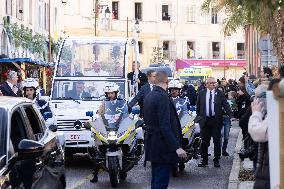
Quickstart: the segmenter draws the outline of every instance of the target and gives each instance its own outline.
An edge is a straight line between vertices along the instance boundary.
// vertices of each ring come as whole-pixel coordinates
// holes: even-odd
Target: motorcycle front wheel
[[[111,185],[114,189],[115,188],[119,185],[120,181],[120,175],[119,162],[117,157],[113,156],[108,158],[109,174]]]

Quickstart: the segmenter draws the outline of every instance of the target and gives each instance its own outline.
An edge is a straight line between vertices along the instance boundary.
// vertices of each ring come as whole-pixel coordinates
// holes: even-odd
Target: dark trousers
[[[151,189],[167,189],[169,182],[170,175],[173,165],[174,164],[157,163],[153,163],[151,164],[152,170],[152,176],[151,185]]]
[[[201,129],[201,136],[202,140],[201,149],[201,157],[202,157],[204,161],[208,161],[208,148],[210,145],[211,136],[212,138],[213,136],[214,150],[214,160],[219,160],[221,155],[221,127],[216,124],[216,122],[215,118],[207,118],[205,124]]]

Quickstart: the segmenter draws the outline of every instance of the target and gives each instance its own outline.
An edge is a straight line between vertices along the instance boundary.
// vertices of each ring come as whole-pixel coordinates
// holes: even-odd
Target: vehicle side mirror
[[[21,140],[18,146],[18,158],[21,159],[34,159],[41,156],[43,154],[44,150],[44,145],[42,143],[35,141],[26,139],[22,139],[24,140]]]
[[[44,119],[46,120],[50,118],[52,118],[52,112],[45,112],[43,115]]]
[[[53,124],[50,124],[52,125],[48,125],[50,126],[48,127],[50,131],[55,132],[56,132],[58,128],[57,125]]]

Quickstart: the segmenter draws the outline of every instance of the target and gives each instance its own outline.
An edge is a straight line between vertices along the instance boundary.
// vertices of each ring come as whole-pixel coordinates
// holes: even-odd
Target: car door
[[[36,110],[32,104],[24,104],[22,107],[23,114],[27,121],[29,126],[31,129],[33,137],[38,141],[45,145],[45,149],[44,154],[41,158],[36,164],[36,168],[33,179],[36,180],[34,187],[37,188],[46,188],[47,185],[50,185],[50,188],[57,188],[56,186],[61,184],[61,176],[65,177],[64,172],[64,160],[62,150],[60,146],[57,141],[56,134],[52,132],[45,128],[44,122],[40,112]]]
[[[8,140],[7,144],[8,148],[8,163],[10,168],[11,166],[11,169],[9,173],[9,184],[10,182],[12,188],[31,188],[33,180],[33,174],[35,171],[35,166],[36,160],[34,159],[19,160],[17,156],[18,148],[19,143],[24,139],[29,139],[33,140],[34,138],[32,135],[30,130],[25,119],[20,106],[17,106],[12,110],[11,115],[9,118],[10,121],[8,133]]]
[[[5,189],[9,187],[9,178],[7,172],[8,174],[8,164],[7,157],[8,153],[7,146],[7,123],[8,121],[7,117],[8,117],[6,109],[2,108],[0,108],[0,148],[0,187],[1,189]]]

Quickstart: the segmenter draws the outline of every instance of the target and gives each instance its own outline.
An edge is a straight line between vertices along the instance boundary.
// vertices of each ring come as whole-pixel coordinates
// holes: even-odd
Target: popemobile
[[[85,122],[94,121],[97,117],[97,112],[100,104],[105,96],[103,89],[106,83],[110,82],[114,82],[119,86],[120,92],[120,98],[128,100],[131,88],[127,80],[128,60],[128,51],[133,48],[137,50],[137,44],[133,39],[119,38],[89,37],[78,37],[74,38],[71,37],[64,39],[55,68],[55,74],[53,79],[50,106],[59,131],[64,131],[65,147],[65,153],[67,156],[76,153],[88,152],[92,154],[89,150],[95,145],[94,140],[94,135],[91,130],[83,126]]]

